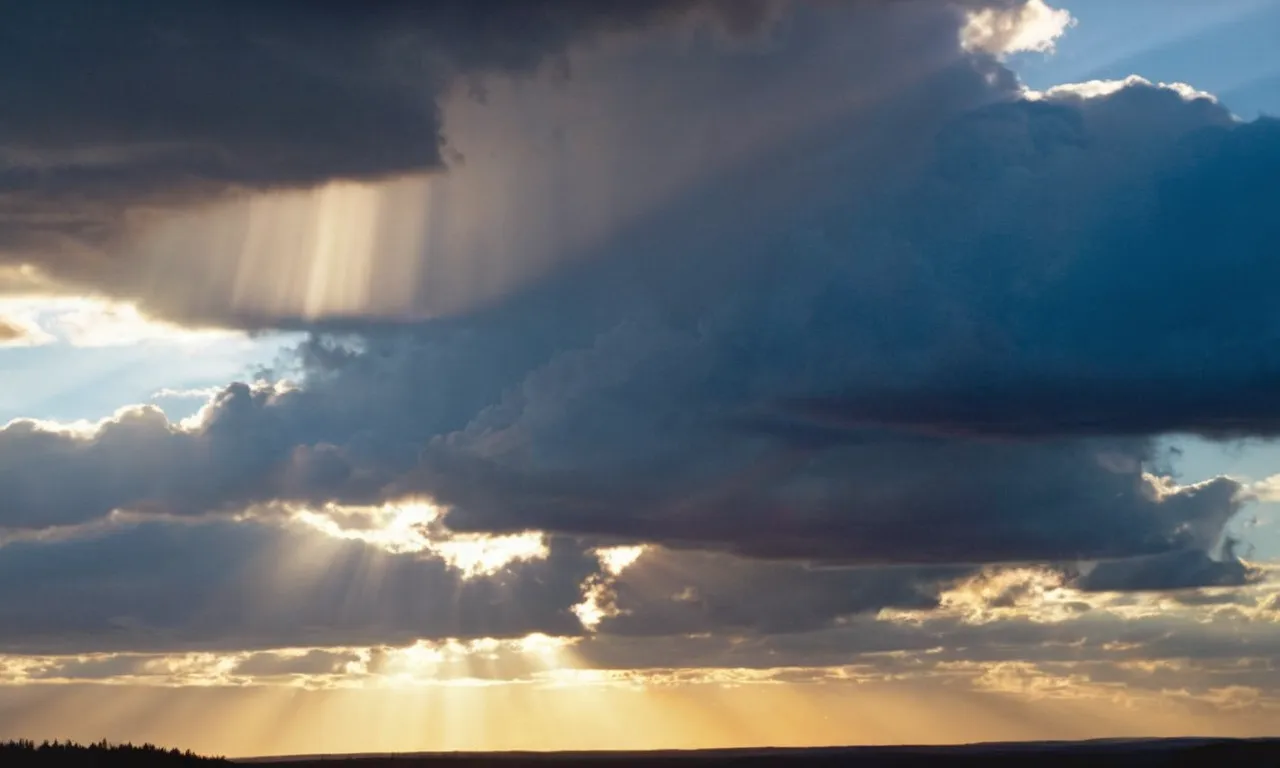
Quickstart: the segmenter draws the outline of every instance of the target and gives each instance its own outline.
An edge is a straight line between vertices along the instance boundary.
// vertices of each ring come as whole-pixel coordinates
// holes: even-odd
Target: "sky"
[[[232,756],[418,750],[619,749],[929,743],[1126,736],[1277,735],[1280,692],[1280,319],[1273,300],[1280,162],[1280,1],[898,0],[883,3],[747,0],[280,3],[51,0],[11,10],[0,38],[0,458],[0,738],[150,741]]]

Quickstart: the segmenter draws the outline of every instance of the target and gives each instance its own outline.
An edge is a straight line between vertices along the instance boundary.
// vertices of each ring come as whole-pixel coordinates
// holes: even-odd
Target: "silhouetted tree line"
[[[104,740],[95,744],[83,745],[69,741],[45,741],[38,744],[31,740],[17,740],[0,743],[0,765],[4,768],[174,768],[213,766],[225,766],[230,764],[225,758],[200,756],[190,750],[166,749],[149,743],[141,745],[125,744],[110,744]]]

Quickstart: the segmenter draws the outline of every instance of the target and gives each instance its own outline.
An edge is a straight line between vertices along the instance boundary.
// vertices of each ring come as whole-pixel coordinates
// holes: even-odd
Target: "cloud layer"
[[[17,249],[56,278],[128,297],[167,317],[307,328],[291,384],[229,384],[181,424],[154,407],[128,408],[92,426],[15,421],[0,430],[0,648],[18,654],[319,649],[316,656],[244,661],[262,677],[348,664],[351,648],[454,638],[572,637],[583,660],[602,669],[843,667],[851,654],[942,652],[934,664],[1042,665],[970,671],[992,685],[1056,676],[1055,664],[1175,658],[1238,650],[1206,625],[1185,645],[1152,609],[1173,590],[1242,631],[1258,659],[1275,645],[1269,582],[1223,538],[1227,522],[1268,487],[1225,478],[1181,478],[1163,435],[1274,438],[1278,428],[1273,201],[1280,196],[1280,123],[1235,121],[1226,106],[1189,88],[1135,80],[1027,93],[999,60],[1006,52],[1044,49],[1069,22],[1040,2],[902,2],[789,7],[722,3],[380,4],[357,19],[334,3],[297,25],[295,6],[227,3],[221,22],[136,1],[56,45],[62,11],[28,11],[34,35],[0,58],[128,53],[101,70],[101,102],[134,80],[131,68],[165,68],[154,89],[85,116],[64,134],[38,135],[36,120],[73,125],[61,109],[101,107],[63,67],[4,130],[7,242],[25,241],[52,201],[75,199],[86,221],[39,226],[40,233],[93,241],[93,215],[159,198],[176,207],[233,185],[260,196],[317,184],[320,211],[335,216],[362,195],[325,197],[328,182],[441,171],[445,100],[462,126],[520,114],[514,132],[490,128],[498,161],[467,151],[432,188],[438,250],[482,271],[525,257],[538,266],[439,319],[394,323],[362,317],[392,282],[405,292],[386,314],[405,320],[457,285],[370,261],[368,292],[338,296],[355,319],[328,316],[335,295],[319,285],[310,316],[288,268],[272,274],[274,245],[237,264],[214,236],[60,262],[70,251]],[[546,536],[546,550],[479,576],[461,570],[441,541],[531,532]],[[427,498],[447,511],[424,528],[399,528],[341,510]],[[213,48],[264,74],[249,87],[230,87]],[[687,31],[706,17],[738,36],[732,50]],[[644,544],[634,563],[611,570],[599,547]],[[341,252],[297,275],[347,274]],[[260,197],[229,213],[261,221]],[[582,117],[605,138],[564,131]],[[541,65],[560,56],[571,66],[552,78]],[[485,176],[514,157],[519,173]]]

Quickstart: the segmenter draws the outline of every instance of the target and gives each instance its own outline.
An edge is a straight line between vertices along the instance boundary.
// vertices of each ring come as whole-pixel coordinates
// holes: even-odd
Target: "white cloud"
[[[1204,99],[1217,103],[1216,95],[1182,82],[1156,83],[1138,75],[1130,75],[1126,78],[1104,80],[1098,79],[1075,83],[1070,83],[1053,86],[1044,91],[1026,90],[1023,97],[1033,100],[1060,98],[1094,99],[1109,96],[1126,88],[1136,86],[1154,87],[1174,92],[1181,96],[1185,101]]]
[[[1267,502],[1280,502],[1280,474],[1276,474],[1259,481],[1253,483],[1248,486],[1248,492],[1260,501]]]
[[[1051,52],[1056,42],[1076,21],[1067,10],[1052,8],[1042,0],[1030,0],[1026,3],[1004,8],[983,8],[969,13],[967,22],[960,34],[961,43],[966,50],[984,52],[999,56],[1021,52]]]
[[[545,536],[537,531],[503,535],[455,533],[445,527],[443,521],[445,510],[426,502],[405,501],[374,507],[358,507],[329,505],[317,510],[299,508],[292,511],[292,518],[333,538],[360,541],[394,553],[426,553],[440,558],[466,578],[493,575],[512,564],[545,559],[549,553]]]

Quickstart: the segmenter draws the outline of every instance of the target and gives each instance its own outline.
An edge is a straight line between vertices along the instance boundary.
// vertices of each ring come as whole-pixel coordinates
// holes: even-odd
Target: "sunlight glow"
[[[642,545],[597,548],[594,553],[605,573],[589,578],[583,585],[583,600],[571,608],[584,627],[589,630],[597,629],[604,619],[621,614],[614,602],[613,581],[641,557],[648,548]]]
[[[427,501],[406,501],[374,507],[354,507],[331,505],[318,509],[299,508],[292,511],[293,519],[336,539],[361,541],[395,554],[422,553],[439,557],[467,578],[493,575],[514,563],[544,559],[549,553],[545,536],[538,532],[496,535],[451,532],[443,523],[445,510]]]
[[[429,548],[468,578],[486,575],[493,575],[512,563],[543,559],[549,554],[544,537],[541,533],[523,533],[511,535],[457,534],[448,539],[435,541]]]
[[[348,689],[315,691],[251,687],[200,689],[82,686],[11,689],[3,702],[11,716],[0,722],[0,737],[69,738],[182,744],[203,752],[241,756],[431,751],[697,748],[915,743],[1061,738],[1087,731],[1107,736],[1146,734],[1260,735],[1273,730],[1274,713],[1205,712],[1194,710],[1178,696],[1143,700],[1144,707],[1102,699],[1079,702],[1048,699],[1030,714],[1021,695],[906,682],[880,685],[763,685],[729,689],[716,685],[684,684],[668,687],[567,686],[535,689],[527,686],[422,687],[397,691]]]
[[[961,32],[961,42],[965,50],[978,51],[999,55],[1021,52],[1048,52],[1053,50],[1055,41],[1076,22],[1068,11],[1051,7],[1042,0],[1029,0],[1024,4],[1018,4],[1007,7],[986,7],[968,14],[967,23]]]
[[[612,576],[617,576],[639,559],[646,549],[644,545],[636,545],[632,546],[620,546],[596,549],[595,553],[606,572]]]
[[[282,314],[308,318],[361,314],[380,302],[396,313],[411,306],[418,273],[418,255],[428,221],[424,213],[428,182],[422,179],[406,179],[376,184],[333,182],[317,188],[253,194],[163,218],[138,219],[134,245],[153,277],[172,278],[176,290],[191,292],[182,301],[197,308],[214,302],[213,311],[234,310],[245,315]],[[200,295],[212,289],[216,296]]]
[[[1154,82],[1137,75],[1131,75],[1125,78],[1113,80],[1094,80],[1056,85],[1043,91],[1025,89],[1021,95],[1028,100],[1042,100],[1046,98],[1073,96],[1083,99],[1090,99],[1108,96],[1126,88],[1140,85],[1159,88],[1177,93],[1184,101],[1206,100],[1217,103],[1217,97],[1211,93],[1181,82]]]
[[[0,322],[25,331],[25,345],[61,342],[78,347],[101,347],[124,346],[142,343],[199,344],[242,336],[239,332],[217,329],[188,328],[147,316],[135,304],[98,298],[40,294],[32,295],[0,296]]]

